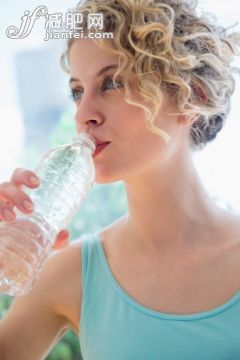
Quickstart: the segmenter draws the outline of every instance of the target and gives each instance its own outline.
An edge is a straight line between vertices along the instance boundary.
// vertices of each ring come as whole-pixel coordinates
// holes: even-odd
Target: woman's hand
[[[33,171],[21,168],[17,168],[13,173],[9,182],[0,183],[0,221],[11,222],[16,218],[16,215],[13,208],[15,207],[23,213],[27,214],[31,214],[34,210],[34,205],[30,197],[21,189],[23,185],[28,187],[32,189],[36,189],[40,184],[39,178]],[[56,237],[53,247],[54,250],[58,250],[68,245],[70,235],[68,231],[64,229],[59,232]]]

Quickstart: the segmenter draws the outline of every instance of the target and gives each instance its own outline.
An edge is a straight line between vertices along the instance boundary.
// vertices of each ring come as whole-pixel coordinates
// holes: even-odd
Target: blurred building
[[[69,103],[66,94],[66,88],[64,85],[64,73],[61,68],[59,60],[62,48],[62,41],[51,41],[46,46],[38,48],[32,48],[19,51],[15,56],[14,62],[17,82],[17,90],[19,105],[22,115],[25,131],[25,140],[26,144],[34,144],[38,149],[43,150],[48,147],[48,142],[49,136],[54,130],[58,124],[61,114],[66,108]]]

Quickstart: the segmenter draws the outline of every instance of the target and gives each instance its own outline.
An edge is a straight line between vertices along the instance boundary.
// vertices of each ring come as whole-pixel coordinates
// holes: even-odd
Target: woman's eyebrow
[[[104,67],[99,71],[95,74],[95,77],[98,77],[109,70],[114,68],[118,68],[118,64],[110,64],[112,65],[108,65]],[[77,78],[71,77],[69,81],[69,84],[74,81],[79,81],[79,79]]]

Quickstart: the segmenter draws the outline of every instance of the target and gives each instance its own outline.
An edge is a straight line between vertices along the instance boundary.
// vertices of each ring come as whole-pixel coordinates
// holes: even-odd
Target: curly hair
[[[103,32],[113,32],[114,36],[112,40],[92,39],[96,44],[104,49],[109,49],[109,40],[111,44],[111,51],[119,56],[122,61],[113,79],[115,82],[119,75],[124,78],[125,99],[127,103],[138,106],[144,110],[147,128],[154,133],[159,134],[167,143],[172,139],[167,133],[155,125],[154,121],[164,99],[174,100],[177,107],[177,114],[187,115],[191,120],[189,135],[189,143],[192,150],[198,150],[204,147],[209,141],[213,140],[221,129],[229,113],[231,96],[235,89],[235,81],[233,73],[240,73],[240,69],[232,66],[232,62],[240,53],[240,32],[227,33],[229,29],[216,24],[216,19],[214,15],[197,9],[198,0],[81,0],[74,11],[83,13],[83,20],[82,25],[85,33],[88,33],[86,20],[88,14],[102,13],[104,17],[104,27]],[[136,74],[138,81],[137,90],[144,101],[138,102],[134,101],[130,84],[128,80],[131,74]],[[68,58],[70,48],[75,39],[71,37],[67,42],[67,47],[61,57],[61,64],[67,72]],[[90,31],[100,32],[95,28]]]

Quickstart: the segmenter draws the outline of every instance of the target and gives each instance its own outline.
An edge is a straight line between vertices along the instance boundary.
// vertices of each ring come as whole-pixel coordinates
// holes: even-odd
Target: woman
[[[129,212],[96,234],[87,234],[50,258],[31,293],[15,300],[0,326],[1,359],[39,359],[46,355],[66,329],[71,328],[79,335],[83,358],[91,360],[146,359],[188,359],[235,360],[240,358],[239,332],[240,294],[240,218],[220,208],[211,200],[203,187],[192,162],[191,154],[215,138],[227,117],[234,86],[232,60],[237,53],[240,42],[239,34],[230,34],[211,20],[207,14],[197,15],[196,2],[165,0],[91,0],[80,2],[77,11],[83,13],[85,36],[90,32],[85,23],[88,13],[104,13],[104,32],[114,32],[113,40],[71,39],[62,60],[67,60],[69,66],[71,94],[76,105],[76,131],[90,133],[99,143],[108,143],[94,158],[97,183],[103,184],[121,180],[125,185]],[[13,204],[20,208],[20,199],[27,198],[18,185],[29,185],[27,178],[35,174],[27,170],[17,169],[9,183],[1,185],[1,193],[5,199],[5,207],[11,210]]]

